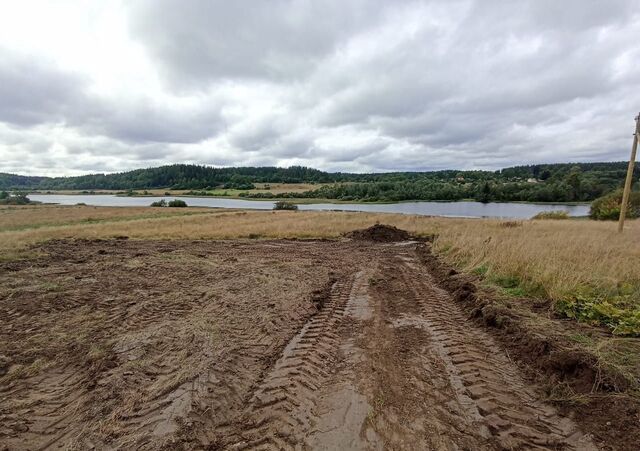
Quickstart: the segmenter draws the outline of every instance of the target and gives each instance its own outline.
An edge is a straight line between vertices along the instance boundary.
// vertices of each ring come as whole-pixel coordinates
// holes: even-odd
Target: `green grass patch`
[[[582,293],[577,293],[556,301],[556,311],[570,318],[596,325],[602,325],[608,327],[615,335],[640,337],[640,294],[637,289],[630,293],[623,290],[613,295],[608,295],[585,289]]]
[[[547,297],[547,292],[541,284],[532,281],[520,279],[519,277],[512,275],[508,275],[496,274],[489,272],[489,268],[481,268],[485,271],[484,276],[489,284],[499,287],[504,294],[515,297],[525,297],[536,298]]]
[[[564,316],[593,325],[604,326],[612,331],[613,335],[636,337],[640,337],[640,287],[625,283],[613,292],[606,292],[600,289],[583,287],[576,292],[569,293],[558,299],[554,299],[556,311]],[[550,298],[543,285],[532,281],[524,280],[512,275],[491,274],[487,268],[479,267],[476,271],[480,272],[484,271],[485,280],[491,285],[499,287],[500,291],[509,296],[515,297],[538,298]]]
[[[484,276],[488,273],[489,269],[489,265],[483,264],[476,267],[471,270],[472,273],[478,276]]]

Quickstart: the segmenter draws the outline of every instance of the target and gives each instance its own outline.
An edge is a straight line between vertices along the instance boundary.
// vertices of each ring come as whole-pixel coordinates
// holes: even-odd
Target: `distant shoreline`
[[[244,201],[251,201],[272,202],[280,200],[284,200],[299,204],[318,204],[322,203],[341,204],[396,204],[422,202],[452,203],[465,202],[480,202],[473,199],[443,200],[429,200],[419,199],[395,201],[374,201],[352,200],[342,200],[322,198],[296,198],[275,196],[271,198],[258,198],[246,197],[235,195],[208,195],[204,196],[200,195],[192,195],[179,193],[163,194],[140,194],[128,195],[118,194],[114,191],[104,191],[82,192],[74,190],[70,191],[53,191],[49,192],[37,191],[29,191],[29,194],[46,195],[102,196],[109,195],[119,197],[143,198],[172,197],[197,198],[206,199],[210,198],[221,199],[230,199]],[[511,201],[491,201],[492,204],[522,204],[576,206],[585,205],[590,205],[592,202],[553,202]]]

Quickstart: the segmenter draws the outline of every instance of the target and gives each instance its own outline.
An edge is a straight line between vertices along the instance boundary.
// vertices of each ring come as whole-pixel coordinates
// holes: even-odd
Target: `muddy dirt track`
[[[402,449],[429,450],[554,449],[598,449],[576,423],[544,402],[536,386],[526,381],[506,351],[486,332],[472,323],[420,262],[414,242],[380,243],[353,240],[331,241],[245,241],[231,242],[99,240],[49,243],[41,249],[48,255],[34,261],[4,264],[0,269],[0,353],[2,357],[0,396],[0,449],[314,449],[321,450]]]

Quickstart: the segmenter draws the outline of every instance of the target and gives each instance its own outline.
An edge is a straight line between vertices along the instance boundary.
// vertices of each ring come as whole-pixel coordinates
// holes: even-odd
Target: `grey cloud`
[[[185,110],[177,107],[158,105],[151,99],[142,98],[132,101],[118,103],[107,101],[102,101],[90,105],[82,115],[74,115],[72,119],[80,129],[89,134],[99,134],[129,143],[195,143],[216,135],[224,126],[224,121],[215,105],[206,105],[201,108],[190,108]]]
[[[632,0],[568,0],[482,1],[478,0],[397,2],[276,0],[272,2],[147,0],[126,3],[128,31],[145,53],[161,83],[162,95],[143,90],[118,96],[91,92],[91,75],[64,71],[52,63],[16,51],[0,52],[0,121],[10,125],[0,128],[0,158],[19,151],[31,155],[23,169],[41,162],[80,171],[121,170],[153,164],[187,162],[221,165],[304,164],[330,170],[373,171],[463,168],[495,169],[515,164],[567,161],[619,160],[627,157],[633,117],[639,108],[640,56],[640,17]],[[21,163],[11,158],[11,168],[19,168]]]
[[[169,105],[159,105],[154,100],[133,94],[129,100],[102,98],[88,92],[88,80],[80,75],[63,71],[50,64],[0,50],[0,121],[18,127],[31,127],[43,124],[57,124],[66,125],[91,136],[99,135],[130,143],[159,142],[191,143],[201,141],[218,133],[224,123],[215,99],[208,99],[196,108],[185,109]]]
[[[0,121],[19,126],[31,126],[46,122],[55,122],[64,121],[69,106],[75,104],[81,96],[81,92],[86,86],[87,80],[82,76],[64,71],[57,67],[49,61],[37,60],[0,48]]]
[[[363,26],[376,19],[384,3],[359,0],[344,2],[331,0],[322,2],[277,0],[266,2],[243,0],[233,2],[200,0],[186,2],[178,0],[147,0],[131,4],[130,26],[133,34],[144,43],[174,85],[193,83],[197,85],[206,84],[218,78],[264,78],[291,79],[303,75],[312,69],[316,60],[333,51],[336,45]]]

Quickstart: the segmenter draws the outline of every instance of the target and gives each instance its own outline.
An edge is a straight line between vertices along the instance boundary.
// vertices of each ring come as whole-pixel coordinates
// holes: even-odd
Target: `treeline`
[[[310,168],[294,166],[288,168],[260,167],[216,168],[196,165],[176,164],[161,167],[135,170],[126,172],[110,174],[95,174],[82,176],[49,178],[18,176],[10,174],[0,174],[0,189],[90,190],[101,189],[116,190],[161,188],[178,189],[203,189],[219,187],[242,189],[251,189],[253,183],[328,183],[339,179],[336,175]]]
[[[59,190],[124,190],[160,188],[168,189],[210,190],[216,188],[251,190],[258,183],[306,183],[327,185],[302,193],[288,193],[275,195],[267,191],[243,193],[245,197],[264,198],[323,198],[350,201],[450,200],[473,199],[484,202],[495,201],[522,201],[555,202],[590,201],[622,186],[626,173],[627,162],[552,164],[513,167],[496,171],[454,171],[373,173],[369,174],[330,173],[296,165],[288,168],[264,167],[217,168],[203,166],[179,164],[106,175],[98,174],[74,177],[27,177],[0,173],[0,189]],[[635,180],[640,174],[640,170],[636,168]]]
[[[13,190],[30,189],[34,188],[44,181],[51,180],[47,177],[33,176],[24,176],[12,174],[4,173],[0,173],[0,190]]]
[[[442,173],[423,173],[422,177],[413,175],[403,180],[376,181],[361,183],[343,183],[325,186],[302,193],[286,193],[276,196],[286,198],[322,198],[348,201],[460,200],[467,199],[483,202],[502,201],[553,202],[580,202],[591,201],[622,186],[626,173],[626,163],[598,163],[592,164],[527,166],[506,169],[495,173],[485,172],[458,172],[447,177],[442,177]],[[243,193],[242,197],[261,198],[277,197],[269,193]],[[639,174],[636,169],[636,181]]]

